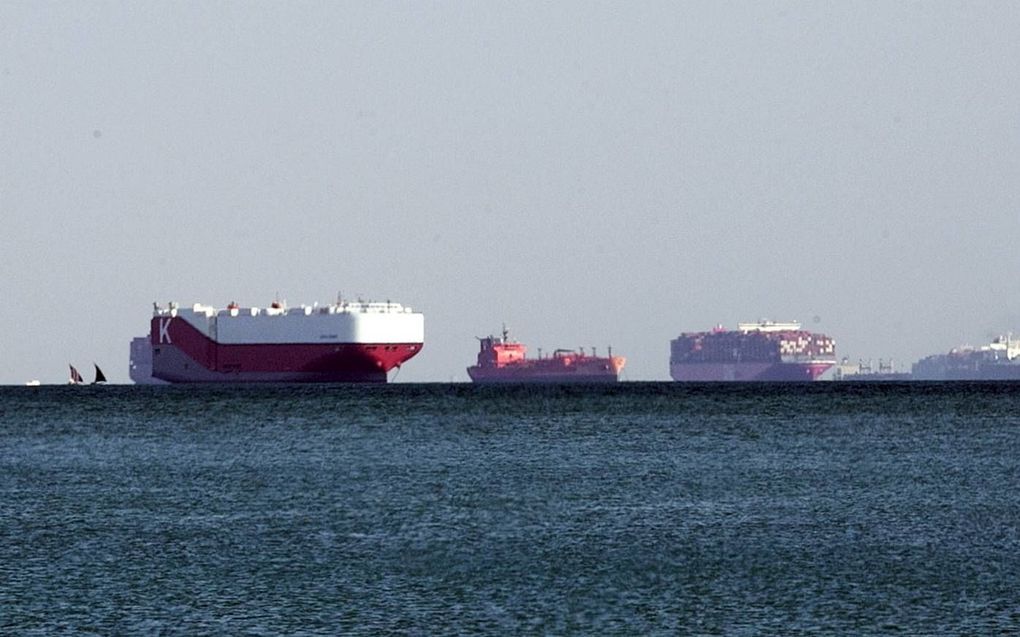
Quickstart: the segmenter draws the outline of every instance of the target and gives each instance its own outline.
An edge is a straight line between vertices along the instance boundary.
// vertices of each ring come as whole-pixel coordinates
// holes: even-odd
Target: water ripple
[[[1015,582],[1020,581],[1020,426],[1014,385],[742,385],[719,387],[635,383],[606,388],[480,388],[462,385],[327,387],[0,388],[0,633],[374,634],[549,633],[643,634],[988,633],[1020,630]]]

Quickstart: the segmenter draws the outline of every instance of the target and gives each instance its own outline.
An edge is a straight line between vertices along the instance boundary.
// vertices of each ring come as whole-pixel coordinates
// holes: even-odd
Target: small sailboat
[[[106,383],[107,380],[101,369],[94,362],[95,372],[95,378],[92,384],[97,384]]]
[[[78,371],[73,365],[69,365],[70,369],[70,376],[68,384],[75,385],[84,384],[84,379]]]

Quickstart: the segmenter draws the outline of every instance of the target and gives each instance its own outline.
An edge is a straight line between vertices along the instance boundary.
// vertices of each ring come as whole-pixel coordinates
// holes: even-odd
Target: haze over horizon
[[[68,362],[84,368],[97,361],[112,382],[127,382],[128,342],[147,332],[152,302],[266,305],[278,295],[293,304],[332,301],[336,295],[398,301],[425,313],[426,347],[397,374],[397,382],[465,380],[480,337],[507,326],[529,349],[607,345],[628,358],[627,380],[668,380],[669,340],[679,333],[758,319],[795,320],[835,338],[840,358],[894,358],[902,367],[923,356],[1020,329],[1019,254],[1013,239],[1020,220],[1020,5],[988,3],[461,3],[81,3],[7,2],[0,5],[0,158],[0,384],[65,382]]]

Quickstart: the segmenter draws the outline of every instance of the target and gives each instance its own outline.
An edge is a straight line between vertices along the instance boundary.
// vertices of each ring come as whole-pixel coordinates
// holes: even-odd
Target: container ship
[[[624,357],[613,355],[610,347],[608,356],[603,357],[597,356],[594,347],[590,355],[581,350],[556,349],[550,356],[529,359],[526,355],[527,349],[525,345],[511,339],[505,326],[500,337],[491,336],[479,339],[480,347],[476,365],[467,368],[467,373],[474,383],[615,383],[626,362]]]
[[[670,374],[673,380],[687,382],[748,381],[814,381],[836,363],[834,340],[827,336],[803,330],[800,323],[760,321],[755,323],[739,323],[736,330],[727,330],[720,325],[708,332],[684,333],[671,342]]]
[[[335,304],[287,307],[285,303],[273,302],[268,308],[242,307],[232,302],[224,310],[200,304],[185,309],[172,302],[164,307],[154,303],[149,336],[152,378],[173,383],[324,382],[387,382],[387,373],[417,354],[422,349],[424,338],[424,317],[401,304],[386,302],[347,302],[338,300]],[[143,376],[148,357],[139,355],[139,375]]]
[[[932,355],[920,360],[913,365],[912,374],[914,380],[962,380],[983,381],[1020,380],[1020,340],[1015,340],[1011,334],[995,338],[990,344],[977,347],[964,347],[956,348],[945,354]]]

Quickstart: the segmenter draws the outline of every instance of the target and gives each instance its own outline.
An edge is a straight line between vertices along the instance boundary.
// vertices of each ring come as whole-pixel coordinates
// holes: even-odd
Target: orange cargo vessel
[[[500,337],[491,336],[479,339],[480,349],[477,359],[477,364],[466,369],[473,383],[616,383],[626,361],[624,357],[613,356],[610,347],[609,356],[597,357],[593,347],[591,355],[585,353],[583,349],[579,351],[560,349],[555,350],[551,356],[528,359],[526,345],[510,340],[508,331],[505,326]]]

